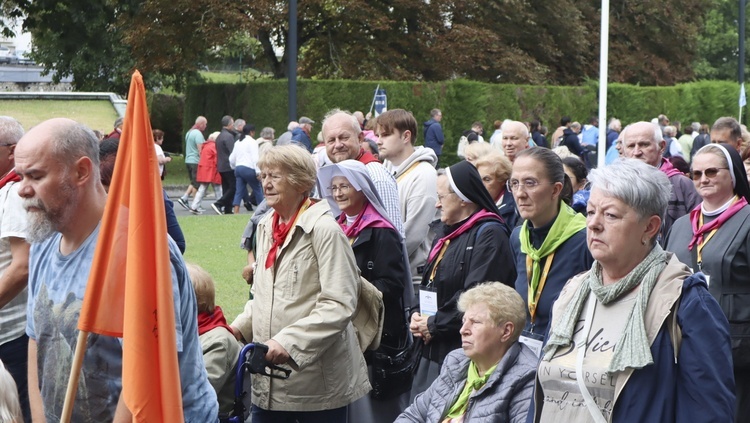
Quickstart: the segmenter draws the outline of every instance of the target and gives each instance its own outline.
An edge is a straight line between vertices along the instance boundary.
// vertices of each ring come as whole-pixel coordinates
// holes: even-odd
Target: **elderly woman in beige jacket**
[[[357,341],[351,319],[356,307],[359,290],[359,276],[354,257],[346,237],[332,216],[327,201],[313,202],[308,196],[316,181],[316,169],[310,154],[296,145],[270,148],[259,161],[261,182],[268,205],[274,209],[259,224],[257,231],[257,259],[253,276],[253,298],[230,326],[241,341],[265,343],[270,348],[265,358],[273,363],[289,366],[294,370],[288,380],[252,377],[252,419],[254,423],[277,422],[346,422],[346,406],[370,391],[365,362]]]

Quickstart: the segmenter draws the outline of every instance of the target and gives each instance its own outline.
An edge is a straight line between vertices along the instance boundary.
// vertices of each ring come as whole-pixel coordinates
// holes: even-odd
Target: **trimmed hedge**
[[[460,134],[476,120],[483,123],[487,140],[493,131],[493,121],[500,119],[528,120],[539,119],[549,128],[550,133],[555,130],[561,116],[568,116],[585,124],[590,116],[598,115],[598,84],[595,80],[579,87],[491,84],[458,79],[436,83],[380,81],[302,80],[298,82],[297,117],[307,116],[316,121],[313,131],[313,139],[321,127],[322,118],[329,110],[337,107],[346,110],[367,112],[370,108],[375,88],[378,84],[387,90],[389,108],[403,108],[412,112],[420,124],[419,145],[421,140],[422,122],[428,121],[430,109],[440,108],[444,115],[442,123],[446,139],[442,163],[452,163],[457,160],[455,153]],[[668,87],[645,87],[614,83],[608,86],[608,115],[617,117],[625,124],[641,120],[649,120],[661,113],[668,115],[672,121],[712,123],[719,116],[737,116],[739,90],[736,83],[721,81],[700,81]],[[255,124],[258,131],[265,126],[275,127],[277,136],[287,129],[287,80],[260,80],[244,84],[219,84],[211,83],[188,86],[184,104],[183,134],[191,127],[196,117],[203,114],[208,120],[207,133],[219,130],[221,117],[228,114]]]

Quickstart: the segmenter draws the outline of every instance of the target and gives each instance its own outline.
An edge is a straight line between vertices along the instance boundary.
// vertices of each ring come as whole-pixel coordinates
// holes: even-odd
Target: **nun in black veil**
[[[426,390],[437,377],[444,359],[450,351],[461,347],[462,314],[458,311],[457,302],[460,295],[476,284],[488,281],[497,281],[513,287],[516,276],[516,271],[509,243],[508,229],[490,195],[487,191],[476,168],[468,162],[463,161],[438,172],[437,187],[438,201],[435,206],[442,211],[440,222],[436,222],[434,229],[436,236],[424,273],[419,294],[419,306],[411,312],[410,331],[423,341],[422,358],[413,383],[411,398]]]
[[[675,253],[679,260],[693,268],[694,272],[703,272],[708,283],[709,291],[720,305],[729,322],[734,367],[736,402],[735,421],[745,421],[750,414],[750,208],[750,191],[744,166],[736,149],[728,144],[708,144],[697,151],[692,161],[691,175],[696,188],[703,200],[691,213],[677,220],[667,236],[666,249]]]

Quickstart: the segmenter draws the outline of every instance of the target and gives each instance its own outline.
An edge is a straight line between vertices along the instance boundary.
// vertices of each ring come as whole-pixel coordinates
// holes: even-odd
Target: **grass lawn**
[[[186,239],[187,248],[184,256],[185,260],[199,265],[208,271],[212,276],[216,284],[216,304],[222,307],[229,324],[242,311],[248,298],[249,286],[241,276],[242,269],[247,262],[247,252],[239,248],[240,238],[249,219],[250,214],[230,215],[221,216],[210,214],[196,216],[183,216],[178,219]]]
[[[118,116],[112,104],[107,100],[0,100],[0,115],[7,115],[13,117],[19,121],[27,131],[35,125],[45,120],[57,117],[64,117],[72,119],[84,124],[93,129],[97,129],[106,135],[112,131],[113,125]]]
[[[166,164],[166,174],[165,179],[161,182],[165,186],[180,186],[187,187],[189,180],[184,162],[184,156],[179,156],[171,155],[172,160]]]

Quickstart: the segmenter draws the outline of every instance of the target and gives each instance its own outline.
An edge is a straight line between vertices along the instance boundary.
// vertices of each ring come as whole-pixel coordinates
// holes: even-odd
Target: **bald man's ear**
[[[658,142],[659,151],[663,153],[665,151],[666,147],[666,140],[663,140],[662,138],[662,140]]]
[[[81,185],[89,182],[93,175],[93,169],[94,165],[90,158],[86,157],[81,157],[76,161],[74,166],[75,178],[75,183]]]

